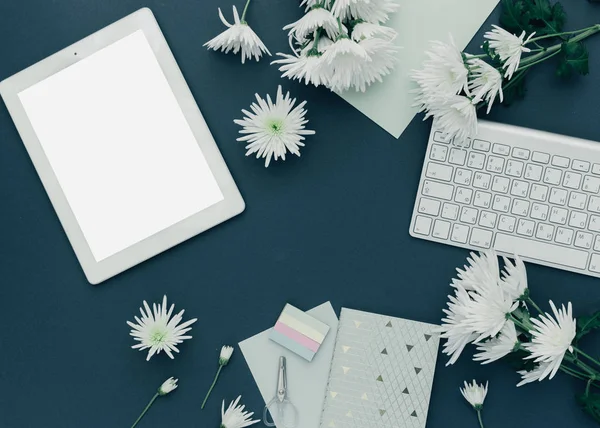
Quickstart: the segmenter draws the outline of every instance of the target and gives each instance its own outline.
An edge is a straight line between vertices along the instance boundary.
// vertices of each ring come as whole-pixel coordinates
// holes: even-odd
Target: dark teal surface
[[[0,105],[0,428],[129,427],[157,388],[169,375],[180,378],[180,389],[157,402],[139,427],[218,427],[221,398],[233,399],[240,393],[247,407],[261,414],[263,403],[239,349],[232,358],[204,411],[199,406],[214,374],[219,346],[235,343],[272,325],[287,301],[305,310],[330,299],[337,311],[342,306],[430,322],[439,322],[455,267],[463,263],[468,251],[410,238],[408,228],[430,126],[417,118],[398,141],[331,92],[279,79],[279,72],[266,60],[241,66],[239,57],[206,51],[201,45],[224,29],[217,16],[217,5],[231,16],[230,1],[211,0],[0,0],[0,80],[144,6],[152,8],[248,206],[242,215],[96,287],[88,285],[5,107]],[[584,387],[559,373],[554,380],[517,389],[518,375],[504,362],[483,367],[469,360],[470,351],[453,367],[445,368],[446,357],[439,357],[427,427],[477,427],[475,415],[457,391],[464,379],[490,380],[490,389],[484,412],[485,427],[594,427],[594,423],[578,409],[572,397]],[[495,108],[491,120],[600,141],[600,37],[589,42],[591,75],[564,83],[554,77],[552,68],[543,66],[531,73],[527,99],[509,108]],[[278,83],[308,104],[308,118],[317,135],[309,140],[301,156],[265,169],[261,161],[244,157],[244,146],[236,141],[238,127],[232,123],[251,102],[255,92],[275,94]],[[134,351],[126,322],[134,316],[143,299],[159,301],[164,293],[190,316],[199,318],[192,331],[193,340],[186,342],[173,362],[162,354],[146,363],[144,353]],[[600,307],[600,280],[530,264],[529,282],[536,301],[572,302],[578,316]],[[288,51],[287,37],[281,28],[302,15],[295,0],[254,0],[247,18],[272,52]],[[600,22],[600,7],[583,0],[564,0],[570,30]],[[593,349],[599,337],[588,339],[584,346]],[[481,42],[480,36],[470,45],[474,50]],[[498,22],[495,14],[486,25]]]

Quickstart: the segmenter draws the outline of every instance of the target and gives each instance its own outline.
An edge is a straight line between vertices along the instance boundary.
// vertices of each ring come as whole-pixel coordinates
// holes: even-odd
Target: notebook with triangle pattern
[[[320,428],[425,428],[439,344],[439,336],[436,332],[436,325],[342,308],[335,347],[321,419]]]

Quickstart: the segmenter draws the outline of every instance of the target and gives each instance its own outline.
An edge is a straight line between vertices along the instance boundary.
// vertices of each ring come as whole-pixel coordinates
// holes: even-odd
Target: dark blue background
[[[199,405],[212,379],[220,346],[235,343],[272,325],[286,301],[306,310],[330,299],[337,311],[343,306],[429,322],[439,322],[455,267],[463,263],[468,251],[410,238],[408,228],[430,126],[417,118],[398,141],[332,93],[280,79],[278,70],[266,60],[241,66],[239,57],[206,51],[201,45],[224,29],[217,16],[218,5],[231,17],[229,0],[2,0],[0,4],[0,80],[146,5],[153,10],[248,206],[244,214],[97,287],[88,285],[5,107],[0,107],[0,427],[129,427],[155,390],[168,376],[180,377],[180,388],[173,394],[158,401],[140,427],[218,427],[221,398],[232,399],[241,394],[249,408],[261,413],[263,403],[239,349],[224,373],[204,411]],[[483,367],[469,361],[470,351],[453,367],[445,368],[446,357],[439,358],[428,421],[428,427],[477,427],[475,415],[457,391],[465,378],[491,381],[484,416],[487,428],[515,425],[536,427],[595,426],[577,407],[573,398],[584,386],[560,374],[552,381],[516,389],[518,377],[506,362]],[[599,111],[600,37],[589,42],[591,75],[564,83],[554,77],[552,67],[541,66],[530,75],[527,99],[509,108],[495,108],[490,119],[600,141]],[[310,126],[318,134],[309,140],[301,156],[265,169],[261,161],[244,157],[244,146],[236,141],[238,127],[232,123],[251,102],[255,93],[275,93],[278,83],[308,103]],[[125,322],[135,314],[142,300],[159,301],[164,293],[190,316],[199,318],[192,332],[194,338],[180,347],[182,353],[173,362],[162,354],[146,363],[144,354],[130,349],[132,342]],[[528,277],[536,301],[572,302],[577,316],[600,308],[600,285],[597,279],[532,265]],[[272,52],[289,50],[282,27],[302,15],[294,0],[254,0],[247,18]],[[580,28],[600,21],[600,8],[582,0],[563,0],[569,15],[568,28]],[[474,51],[481,44],[481,33],[470,46]],[[495,13],[483,28],[498,21]]]

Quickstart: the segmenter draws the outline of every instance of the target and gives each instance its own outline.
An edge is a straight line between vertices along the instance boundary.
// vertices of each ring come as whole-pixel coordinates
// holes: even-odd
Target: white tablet
[[[0,83],[0,91],[28,152],[65,230],[89,282],[97,284],[161,252],[242,212],[245,206],[240,194],[154,17],[150,9],[142,9],[34,65]]]

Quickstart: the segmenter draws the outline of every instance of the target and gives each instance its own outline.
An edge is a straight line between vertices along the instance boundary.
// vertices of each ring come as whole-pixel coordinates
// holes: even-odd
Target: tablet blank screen
[[[21,92],[19,96],[21,102],[96,261],[105,259],[223,200],[223,196],[151,48],[141,29]]]

